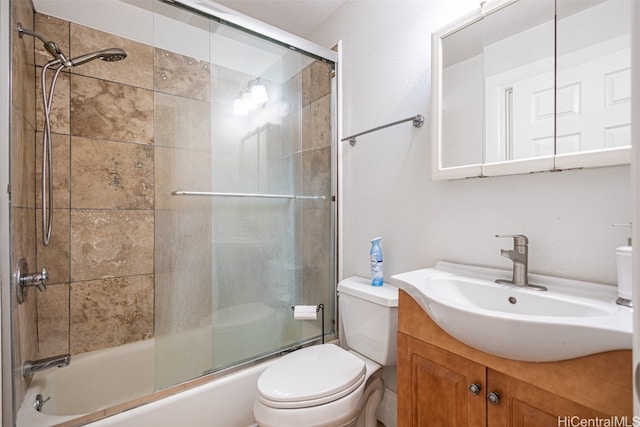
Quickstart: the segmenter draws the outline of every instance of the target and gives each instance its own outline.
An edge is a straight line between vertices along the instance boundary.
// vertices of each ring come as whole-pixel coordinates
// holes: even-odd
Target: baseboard
[[[383,423],[387,427],[397,427],[397,394],[386,387],[385,393],[379,408],[378,407],[377,416],[378,420]]]

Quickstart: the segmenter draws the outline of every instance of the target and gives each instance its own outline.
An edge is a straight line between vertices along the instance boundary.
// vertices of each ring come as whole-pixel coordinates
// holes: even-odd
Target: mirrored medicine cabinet
[[[432,39],[432,177],[438,180],[629,164],[630,160],[631,138],[631,57],[630,44],[631,22],[631,0],[496,0],[434,33]]]

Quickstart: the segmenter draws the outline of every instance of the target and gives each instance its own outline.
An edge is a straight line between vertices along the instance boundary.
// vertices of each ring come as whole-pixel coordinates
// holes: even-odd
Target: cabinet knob
[[[470,391],[473,396],[477,395],[480,393],[481,389],[480,385],[476,383],[473,383],[468,386],[468,390]]]
[[[491,392],[487,394],[487,399],[491,404],[496,405],[499,403],[500,399],[500,397],[499,393],[495,392]]]

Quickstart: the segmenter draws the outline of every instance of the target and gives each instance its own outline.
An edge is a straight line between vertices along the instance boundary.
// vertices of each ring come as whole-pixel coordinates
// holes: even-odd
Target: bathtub
[[[48,427],[56,425],[89,425],[95,427],[165,427],[244,427],[255,426],[252,409],[258,378],[271,361],[258,364],[212,380],[201,378],[193,381],[197,386],[183,384],[160,391],[149,397],[153,391],[154,377],[154,340],[152,339],[74,356],[69,367],[52,369],[35,374],[17,416],[17,427]],[[39,393],[45,398],[52,397],[44,405],[40,413],[32,407]]]

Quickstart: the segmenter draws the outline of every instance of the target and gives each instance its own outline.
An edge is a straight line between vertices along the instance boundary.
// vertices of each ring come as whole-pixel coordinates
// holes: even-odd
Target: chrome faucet
[[[43,370],[54,367],[65,367],[70,364],[71,356],[70,354],[65,354],[38,360],[29,360],[24,362],[23,367],[23,376],[26,377]]]
[[[500,252],[501,256],[508,258],[513,262],[513,273],[511,281],[500,279],[498,279],[494,282],[502,284],[508,284],[526,287],[537,290],[547,290],[547,288],[543,286],[531,284],[528,281],[528,238],[524,235],[497,235],[494,237],[507,238],[513,238],[514,242],[514,248],[511,250],[502,249]]]

